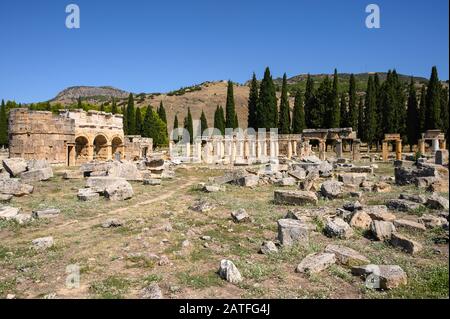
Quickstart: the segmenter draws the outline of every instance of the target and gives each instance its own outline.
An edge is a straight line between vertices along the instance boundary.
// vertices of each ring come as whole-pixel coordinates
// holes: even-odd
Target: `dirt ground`
[[[96,202],[81,202],[76,199],[77,190],[85,185],[84,180],[63,180],[59,169],[50,181],[35,183],[35,190],[31,195],[13,199],[8,205],[21,208],[25,213],[40,208],[54,207],[62,209],[59,217],[47,220],[35,220],[25,225],[0,220],[0,298],[13,293],[18,298],[141,298],[143,288],[154,282],[158,283],[165,298],[448,298],[448,243],[436,240],[445,236],[442,229],[428,230],[423,233],[408,232],[408,236],[423,244],[424,250],[413,256],[382,242],[374,241],[358,231],[350,240],[330,239],[321,233],[322,222],[317,222],[318,231],[312,234],[308,244],[280,250],[277,254],[268,256],[257,253],[263,240],[275,240],[277,235],[277,220],[283,217],[290,207],[273,204],[273,191],[279,187],[271,185],[249,188],[227,185],[225,192],[205,193],[196,186],[201,182],[207,182],[208,177],[223,175],[223,170],[196,166],[188,166],[176,170],[176,178],[164,181],[161,186],[145,186],[140,183],[132,183],[135,195],[132,199],[122,202],[111,202],[102,198]],[[294,271],[299,262],[309,253],[323,250],[328,243],[338,243],[359,251],[373,263],[400,265],[408,275],[408,285],[388,291],[374,291],[366,288],[361,278],[352,276],[348,268],[335,265],[317,275],[298,274]],[[240,284],[234,285],[220,279],[217,273],[220,259],[232,259],[245,279]],[[422,192],[412,186],[402,187],[394,186],[390,193],[365,193],[361,201],[366,204],[383,204],[385,199],[396,198],[401,192],[416,193]],[[66,288],[67,269],[68,265],[78,265],[80,269],[80,288]],[[52,235],[56,243],[52,248],[40,251],[33,248],[31,243],[33,239]],[[253,219],[251,223],[235,224],[229,213],[243,207]],[[194,211],[188,208],[198,199],[206,200],[215,205],[214,210],[204,213]],[[331,201],[321,199],[318,206],[325,206],[332,210],[353,199],[345,198]],[[374,175],[393,175],[393,164],[380,164]],[[108,218],[117,218],[124,222],[122,227],[102,228],[101,224]],[[413,219],[424,213],[437,213],[421,211],[416,214],[396,213],[397,216]],[[166,255],[170,264],[159,265],[157,256]],[[211,241],[202,240],[201,236],[211,236]]]

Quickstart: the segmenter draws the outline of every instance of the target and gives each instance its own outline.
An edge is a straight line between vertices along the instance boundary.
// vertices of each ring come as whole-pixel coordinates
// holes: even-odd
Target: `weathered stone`
[[[79,189],[78,192],[77,196],[79,200],[84,201],[94,201],[99,199],[100,194],[89,188],[82,188],[84,189]]]
[[[305,170],[301,168],[297,168],[296,170],[289,171],[288,174],[289,175],[294,178],[300,181],[306,178],[306,170]]]
[[[343,173],[338,175],[338,180],[344,183],[345,184],[350,184],[359,185],[364,181],[366,180],[367,176],[367,174],[365,173]]]
[[[72,171],[73,170],[68,170],[63,173],[63,179],[82,179],[84,177],[83,172],[82,172],[78,170]]]
[[[188,208],[195,211],[204,213],[212,210],[213,208],[214,210],[214,205],[206,201],[202,200],[198,201]]]
[[[124,161],[113,161],[108,167],[107,172],[107,176],[122,178],[123,178],[129,181],[142,181],[143,179],[142,172],[138,169],[137,165],[132,162]]]
[[[382,205],[373,205],[369,206],[365,206],[363,207],[363,211],[367,213],[373,220],[392,221],[396,219],[396,216],[392,213],[388,212],[387,207],[388,206]]]
[[[448,163],[449,153],[449,151],[447,150],[439,150],[435,152],[435,164],[439,165],[443,165],[446,163]]]
[[[32,217],[35,218],[53,218],[59,216],[60,212],[61,212],[60,209],[52,208],[47,208],[49,209],[37,210],[33,211],[32,213]]]
[[[0,193],[3,194],[8,194],[13,195],[18,197],[22,196],[27,195],[33,192],[34,187],[31,185],[25,184],[20,182],[20,180],[16,179],[8,179],[4,180],[0,180]]]
[[[53,237],[50,236],[48,237],[37,238],[32,241],[32,243],[36,249],[43,250],[44,250],[53,246],[54,245],[54,241]]]
[[[145,185],[156,186],[161,185],[161,179],[156,179],[150,178],[152,179],[144,179],[143,184]]]
[[[425,204],[427,200],[427,199],[425,196],[421,195],[416,195],[403,193],[401,194],[400,194],[399,198],[402,199],[409,201],[414,202],[421,204]]]
[[[424,224],[409,220],[402,219],[398,219],[393,222],[395,227],[398,228],[403,228],[415,231],[422,231],[426,230],[426,228]]]
[[[370,263],[368,259],[357,251],[347,247],[340,245],[329,244],[325,249],[325,252],[335,254],[336,260],[339,263],[343,265],[352,267],[353,266],[364,265]]]
[[[3,202],[8,202],[12,199],[13,195],[9,194],[0,194],[0,201]]]
[[[413,212],[420,208],[421,206],[420,204],[402,199],[391,199],[386,202],[386,206],[390,209],[395,210],[406,212]]]
[[[429,229],[440,227],[448,223],[448,220],[445,218],[437,216],[429,215],[426,214],[426,215],[421,216],[419,219],[420,222],[424,224],[426,228],[431,228]]]
[[[363,211],[356,211],[351,218],[349,224],[353,227],[359,228],[363,230],[369,230],[371,225],[372,221],[371,217],[365,212]]]
[[[249,174],[246,170],[242,169],[238,169],[240,170],[235,170],[227,172],[222,176],[218,177],[215,177],[213,180],[214,183],[219,185],[232,182],[241,178],[245,176],[248,176]]]
[[[40,169],[49,168],[51,167],[49,163],[45,160],[33,159],[29,160],[27,160],[27,170],[30,171]]]
[[[233,211],[231,214],[233,221],[237,223],[248,222],[250,221],[250,217],[247,213],[245,209],[241,208],[236,211]]]
[[[358,210],[362,210],[363,208],[362,204],[358,201],[354,201],[356,202],[348,202],[343,205],[343,209],[353,212]]]
[[[438,182],[441,179],[431,176],[429,177],[419,177],[415,178],[414,183],[416,187],[421,188],[428,188],[432,185]]]
[[[154,283],[151,284],[143,289],[142,294],[142,298],[145,299],[162,299],[163,297],[162,291],[161,290],[158,284]]]
[[[347,223],[342,219],[338,217],[336,217],[336,218],[328,220],[324,229],[325,234],[328,236],[333,237],[337,237],[342,239],[346,239],[350,238],[353,234],[353,231],[349,224]]]
[[[119,227],[123,225],[123,222],[121,220],[113,218],[109,218],[111,219],[108,219],[104,222],[103,222],[101,226],[104,228],[106,228]]]
[[[282,245],[286,246],[290,246],[296,243],[300,242],[304,242],[308,240],[309,233],[309,229],[308,225],[303,222],[299,220],[291,219],[281,219],[277,221],[278,227],[278,239]]]
[[[307,255],[298,265],[295,272],[312,274],[314,273],[318,273],[324,270],[330,266],[336,263],[336,258],[334,253],[312,253],[314,254]]]
[[[318,200],[316,195],[314,192],[306,191],[300,191],[280,190],[276,190],[274,193],[274,200],[276,204],[296,205],[313,204],[317,204]]]
[[[429,192],[435,192],[444,193],[448,193],[449,189],[449,180],[446,178],[442,178],[444,179],[437,179],[433,181],[430,183],[429,184],[426,189]]]
[[[301,182],[300,187],[302,190],[306,191],[310,191],[313,186],[315,181],[319,178],[319,174],[318,170],[310,170],[305,179]]]
[[[259,180],[259,176],[255,175],[247,175],[249,176],[242,177],[236,180],[234,183],[240,186],[247,187],[254,187],[258,185]]]
[[[3,166],[8,173],[12,175],[10,176],[16,177],[21,173],[26,171],[27,169],[27,163],[25,159],[21,158],[9,158],[7,159],[3,159],[2,164],[3,162]]]
[[[242,277],[239,271],[232,261],[223,259],[225,260],[221,260],[218,273],[221,278],[224,279],[233,284],[238,283],[242,281]]]
[[[133,194],[133,190],[131,184],[125,180],[119,180],[121,181],[117,181],[113,184],[111,184],[107,185],[104,191],[104,194],[107,199],[114,201],[119,201],[126,200],[132,198]]]
[[[391,185],[385,182],[381,182],[381,181],[379,182],[374,184],[372,188],[372,191],[379,193],[385,193],[390,192],[392,188]]]
[[[203,191],[208,192],[206,193],[211,193],[218,192],[224,190],[218,185],[206,185],[203,187]]]
[[[427,199],[426,205],[428,208],[442,210],[449,210],[449,201],[448,199],[443,197],[436,193],[433,193],[432,196]]]
[[[328,161],[322,161],[319,165],[318,167],[319,175],[323,177],[327,177],[331,176],[331,173],[333,169],[332,163],[331,165]]]
[[[368,173],[373,174],[373,167],[371,166],[354,166],[350,167],[350,172],[355,173]]]
[[[166,169],[162,171],[161,176],[162,179],[171,179],[175,178],[175,171]]]
[[[417,168],[397,167],[395,169],[395,181],[397,185],[404,185],[417,183],[418,178],[426,177],[435,179],[440,177],[436,167],[426,166],[424,167]]]
[[[275,244],[271,241],[264,241],[261,246],[260,251],[263,254],[267,255],[271,254],[279,252],[278,251],[278,249]]]
[[[391,237],[390,241],[391,245],[395,247],[399,247],[409,254],[414,254],[421,251],[424,247],[419,243],[404,236],[394,232]]]
[[[363,266],[356,266],[352,267],[352,274],[366,277],[368,282],[369,284],[366,286],[376,289],[392,289],[407,284],[407,275],[400,266],[396,265],[376,265],[370,264]],[[367,278],[369,276],[371,278]]]
[[[53,171],[51,167],[50,167],[39,169],[23,172],[19,175],[21,180],[22,181],[26,183],[42,181],[44,181],[48,180],[53,177]]]
[[[0,207],[0,219],[4,219],[7,220],[12,219],[17,215],[20,213],[21,210],[22,209],[9,206],[4,206]]]
[[[101,193],[105,192],[107,186],[117,184],[115,183],[127,181],[123,178],[119,178],[115,177],[106,176],[104,177],[89,177],[86,182],[86,186],[92,189],[93,191]]]
[[[326,198],[332,199],[342,197],[343,193],[342,188],[342,183],[334,180],[329,180],[331,181],[325,181],[321,186],[321,194]]]
[[[382,241],[391,239],[392,234],[396,231],[394,224],[392,222],[379,220],[373,220],[371,224],[371,231],[374,236],[377,240]]]
[[[292,186],[296,185],[296,180],[294,178],[290,177],[285,177],[278,181],[277,185],[280,186]]]

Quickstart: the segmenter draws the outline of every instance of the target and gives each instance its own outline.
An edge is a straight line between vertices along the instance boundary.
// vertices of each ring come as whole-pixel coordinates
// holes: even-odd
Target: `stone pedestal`
[[[418,150],[423,156],[425,153],[425,141],[422,139],[421,138],[418,142]]]
[[[353,143],[353,150],[352,148],[353,156],[353,160],[355,161],[359,161],[360,159],[360,141],[358,140],[354,140]]]
[[[335,150],[337,158],[342,158],[343,152],[343,147],[342,140],[336,140]]]
[[[400,140],[396,141],[396,160],[402,160],[402,142],[403,141]]]
[[[388,153],[389,155],[388,143],[387,141],[383,141],[382,144],[382,158],[384,162],[388,161]]]
[[[439,140],[437,139],[433,139],[432,142],[432,149],[433,153],[434,153],[440,149],[439,146]]]
[[[319,140],[319,159],[321,160],[325,160],[326,156],[325,157],[326,142],[323,140]]]

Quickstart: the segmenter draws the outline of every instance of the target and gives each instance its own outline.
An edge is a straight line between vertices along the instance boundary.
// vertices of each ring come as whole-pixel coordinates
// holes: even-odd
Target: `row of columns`
[[[400,139],[396,140],[394,140],[395,142],[395,146],[396,160],[401,160],[402,158],[402,140]],[[383,140],[382,143],[382,158],[384,162],[388,161],[388,157],[389,153],[388,142],[391,140]]]
[[[433,155],[436,151],[441,150],[445,150],[446,148],[446,140],[435,138],[436,139],[432,139],[432,149]],[[425,154],[425,139],[420,139],[418,142],[418,147],[419,151],[421,154]]]

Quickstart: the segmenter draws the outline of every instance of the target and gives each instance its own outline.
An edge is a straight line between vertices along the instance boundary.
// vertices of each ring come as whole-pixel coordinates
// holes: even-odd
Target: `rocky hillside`
[[[90,101],[96,103],[108,100],[112,97],[119,98],[125,98],[130,94],[127,92],[113,87],[105,86],[100,87],[84,86],[73,86],[75,87],[70,87],[60,92],[51,102],[59,103],[64,104],[68,104],[75,103],[80,96],[83,100]]]

